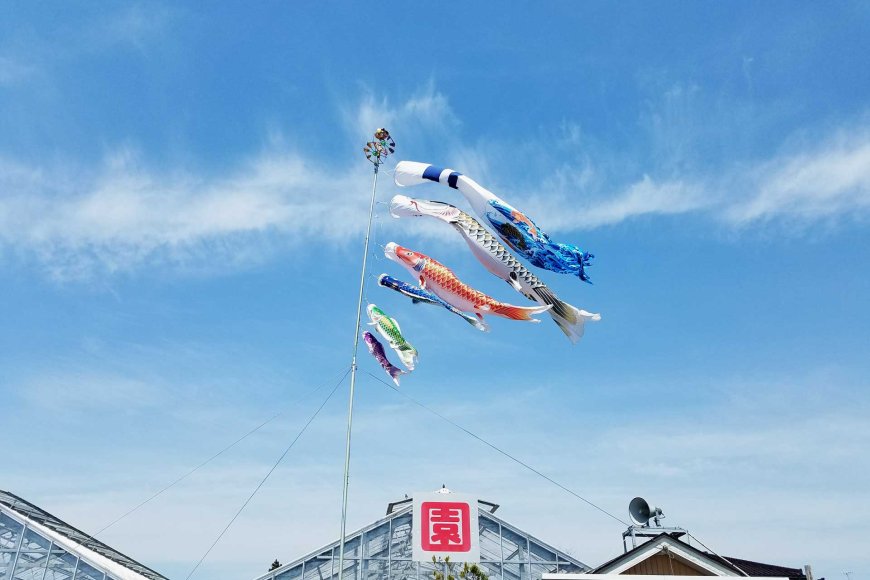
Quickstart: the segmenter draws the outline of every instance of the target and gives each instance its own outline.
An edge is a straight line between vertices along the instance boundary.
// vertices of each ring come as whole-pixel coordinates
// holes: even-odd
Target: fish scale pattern
[[[467,301],[483,312],[514,320],[523,320],[539,322],[531,316],[548,310],[551,306],[535,307],[520,307],[498,301],[487,295],[464,284],[444,265],[431,258],[426,258],[420,273],[423,278],[428,280],[434,290],[439,287],[445,292],[455,295],[461,300]],[[446,296],[441,297],[449,301]]]
[[[526,298],[539,303],[551,305],[553,307],[550,313],[564,319],[569,325],[578,323],[578,317],[573,308],[557,298],[541,280],[526,268],[487,230],[476,220],[464,212],[459,211],[456,220],[451,224],[458,230],[464,230],[501,261],[509,268],[523,286],[530,288],[532,292],[525,291],[525,287],[521,292]],[[557,324],[564,328],[560,320],[557,320]]]
[[[495,235],[474,218],[453,205],[438,201],[416,199],[401,195],[395,195],[390,202],[390,214],[397,218],[429,216],[445,222],[461,235],[474,255],[490,273],[507,283],[515,290],[531,301],[551,307],[547,312],[560,329],[572,342],[576,342],[583,334],[583,327],[586,320],[599,320],[601,316],[577,308],[561,300],[538,278],[527,269]],[[469,309],[468,305],[462,307]]]
[[[464,284],[447,267],[433,259],[429,258],[425,264],[421,271],[421,276],[427,280],[427,285],[432,285],[441,288],[445,291],[455,295],[478,306],[484,305],[495,306],[503,306],[504,304],[495,300],[487,295]]]
[[[473,316],[461,311],[439,297],[435,294],[383,274],[379,277],[378,282],[381,286],[392,289],[410,298],[416,303],[422,303],[440,306],[457,315],[470,324],[482,331],[487,331],[488,327],[483,323]]]
[[[452,225],[459,230],[464,230],[491,253],[517,274],[518,278],[525,282],[530,288],[538,288],[544,286],[543,282],[527,269],[487,230],[476,220],[461,210],[456,220]],[[536,300],[533,296],[524,293],[528,299]]]

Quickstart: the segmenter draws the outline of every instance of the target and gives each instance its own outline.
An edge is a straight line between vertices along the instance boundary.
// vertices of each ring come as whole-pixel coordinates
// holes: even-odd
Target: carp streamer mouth
[[[397,218],[420,215],[420,211],[416,201],[406,196],[400,195],[395,195],[390,202],[390,213],[392,217]]]
[[[384,253],[387,258],[394,261],[398,261],[396,250],[397,250],[398,246],[395,242],[389,242],[384,248]]]

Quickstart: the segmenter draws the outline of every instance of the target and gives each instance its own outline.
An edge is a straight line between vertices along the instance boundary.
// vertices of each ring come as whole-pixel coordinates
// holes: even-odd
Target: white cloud
[[[714,219],[725,227],[740,227],[759,222],[786,223],[804,227],[843,218],[864,219],[870,211],[870,127],[859,123],[855,128],[824,136],[813,144],[746,165],[726,167],[717,175],[684,174],[663,179],[646,175],[614,191],[612,180],[603,175],[604,171],[587,160],[577,167],[565,166],[554,170],[534,189],[519,190],[516,186],[489,186],[517,206],[519,197],[528,199],[522,206],[534,209],[533,217],[547,230],[564,231],[613,225],[642,216],[696,214]],[[472,159],[482,157],[479,150]]]
[[[434,82],[428,81],[406,99],[399,101],[367,88],[363,88],[361,101],[341,110],[341,116],[347,137],[360,145],[372,139],[373,131],[379,127],[387,127],[396,140],[397,146],[396,159],[412,157],[420,152],[443,151],[454,143],[459,132],[461,124],[451,107],[447,97],[442,93],[436,90]],[[385,181],[390,178],[384,175]]]
[[[702,209],[709,205],[710,200],[704,198],[702,188],[680,181],[668,181],[660,183],[645,175],[641,180],[630,185],[611,199],[596,199],[579,204],[569,201],[566,195],[545,197],[538,195],[537,202],[546,217],[540,220],[554,230],[568,230],[578,228],[591,228],[616,224],[635,217],[653,214],[664,215],[685,213]]]
[[[312,160],[281,145],[285,140],[276,137],[271,148],[217,175],[199,175],[183,170],[155,171],[130,149],[120,149],[95,171],[83,172],[54,167],[30,166],[0,158],[0,243],[27,260],[35,259],[54,279],[84,279],[102,272],[124,272],[153,263],[201,267],[216,264],[222,268],[264,259],[265,249],[276,237],[289,245],[309,236],[339,242],[360,234],[365,224],[357,217],[367,209],[368,197],[358,193],[367,190],[371,167],[359,158],[338,167]],[[344,113],[349,130],[368,136],[375,126],[389,126],[408,136],[440,133],[456,122],[445,97],[430,84],[407,100],[394,105],[368,94],[355,110]]]
[[[124,153],[114,158],[94,176],[70,177],[62,173],[7,164],[0,165],[0,188],[6,193],[0,201],[0,243],[36,256],[56,276],[62,278],[93,274],[95,270],[122,271],[154,261],[182,264],[212,253],[216,256],[206,259],[247,258],[245,247],[257,246],[263,235],[274,233],[293,241],[311,235],[338,241],[359,233],[364,225],[355,217],[367,207],[366,195],[354,195],[366,187],[369,170],[364,166],[337,171],[311,164],[295,153],[274,151],[263,154],[224,175],[206,178],[180,172],[163,174],[147,170],[134,155]]]
[[[129,149],[118,150],[97,170],[83,171],[51,166],[30,166],[0,158],[0,249],[34,262],[56,279],[82,279],[101,273],[125,272],[154,263],[201,269],[237,267],[269,258],[268,248],[299,242],[310,236],[339,243],[359,234],[364,226],[358,215],[366,210],[366,196],[356,195],[367,181],[369,168],[357,159],[335,167],[287,149],[278,138],[270,149],[216,174],[197,174],[183,169],[155,170]],[[592,153],[581,150],[579,165],[564,164],[553,172],[542,166],[535,190],[514,191],[515,186],[503,188],[487,179],[495,162],[511,165],[504,152],[487,155],[487,146],[455,145],[442,137],[459,131],[460,124],[446,99],[430,82],[411,98],[394,104],[369,92],[356,107],[342,113],[349,132],[367,136],[374,126],[385,125],[406,141],[403,151],[442,151],[443,159],[458,161],[481,173],[480,179],[510,201],[525,209],[546,229],[554,232],[613,225],[642,216],[696,214],[717,220],[726,227],[741,227],[754,222],[791,221],[807,225],[844,216],[864,216],[870,208],[870,131],[864,125],[818,141],[817,145],[784,153],[744,167],[733,167],[716,176],[682,175],[662,179],[651,173],[615,189],[604,167],[595,165]],[[564,147],[582,147],[581,134],[574,130],[565,139]]]
[[[749,173],[750,189],[749,195],[739,196],[727,209],[725,216],[732,223],[740,225],[779,218],[793,219],[805,223],[855,213],[862,214],[870,210],[870,132],[862,128],[854,134],[840,134],[809,150],[783,156],[762,164]]]
[[[268,152],[225,174],[209,178],[179,172],[162,174],[146,169],[133,154],[122,151],[93,176],[67,176],[60,172],[3,164],[0,182],[4,195],[0,203],[0,243],[35,256],[57,278],[89,276],[99,270],[122,271],[154,261],[182,264],[199,258],[202,251],[221,259],[243,256],[245,247],[257,242],[257,237],[272,231],[292,239],[311,234],[336,239],[358,232],[362,225],[352,217],[364,207],[364,198],[351,195],[365,179],[351,170],[337,172],[309,164],[299,155],[287,152]]]

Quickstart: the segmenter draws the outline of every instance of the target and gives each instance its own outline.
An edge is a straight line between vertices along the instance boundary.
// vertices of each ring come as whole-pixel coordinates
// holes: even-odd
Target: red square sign
[[[423,501],[421,507],[421,543],[423,550],[437,552],[469,552],[472,546],[471,527],[471,517],[469,504],[465,502],[435,501]]]

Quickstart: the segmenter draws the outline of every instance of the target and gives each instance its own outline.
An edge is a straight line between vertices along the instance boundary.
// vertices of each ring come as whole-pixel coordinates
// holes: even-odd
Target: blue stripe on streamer
[[[425,179],[436,182],[439,182],[440,175],[444,170],[433,165],[428,165],[424,171],[422,177]]]
[[[457,189],[457,183],[458,177],[462,175],[461,173],[454,171],[448,176],[448,183],[449,187],[456,189]]]

